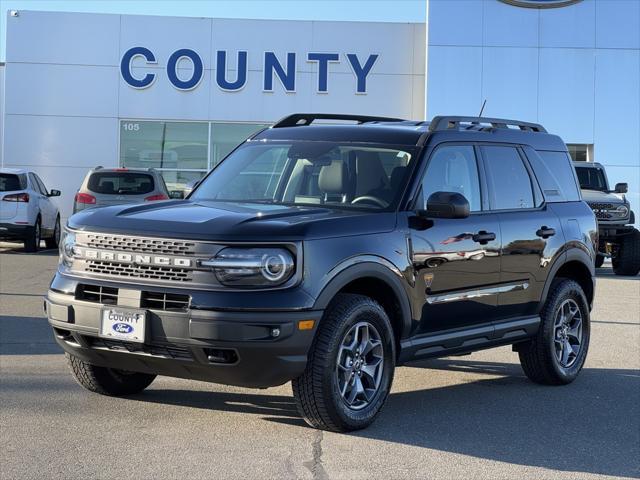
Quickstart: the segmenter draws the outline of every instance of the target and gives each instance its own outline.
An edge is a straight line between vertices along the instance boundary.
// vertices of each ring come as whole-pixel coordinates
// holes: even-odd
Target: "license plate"
[[[141,343],[145,342],[145,317],[146,312],[141,310],[117,308],[107,309],[102,311],[100,335],[102,337]]]

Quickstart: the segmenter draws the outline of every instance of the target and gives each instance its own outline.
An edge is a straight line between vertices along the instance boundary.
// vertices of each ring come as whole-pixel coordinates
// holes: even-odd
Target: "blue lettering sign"
[[[264,57],[264,91],[273,91],[273,79],[274,73],[277,75],[280,81],[287,92],[295,92],[296,57],[296,53],[287,53],[287,63],[286,72],[280,63],[274,52],[265,52]]]
[[[339,62],[339,55],[336,53],[309,53],[307,58],[309,62],[318,62],[318,87],[317,91],[320,93],[328,93],[328,62]]]
[[[366,93],[366,79],[378,57],[376,53],[369,56],[364,66],[361,65],[359,60],[356,54],[347,54],[347,58],[352,68],[357,80],[357,84],[356,93],[362,94]]]
[[[167,74],[170,81],[175,87],[181,90],[190,90],[196,87],[202,79],[204,71],[202,61],[199,55],[194,51],[190,49],[179,49],[172,54],[169,59],[167,65]],[[179,61],[184,58],[190,59],[193,65],[193,73],[190,79],[184,81],[179,78],[177,74],[177,66]]]
[[[142,89],[151,85],[155,79],[155,74],[151,73],[147,73],[144,78],[140,79],[134,77],[131,72],[131,63],[134,58],[139,56],[145,58],[147,64],[157,64],[154,54],[148,49],[144,47],[133,47],[125,52],[121,60],[120,69],[121,75],[125,82],[135,88]]]
[[[231,82],[226,80],[226,51],[217,51],[216,74],[216,82],[221,89],[228,91],[236,91],[241,89],[245,86],[247,78],[247,51],[238,51],[237,70],[236,81]]]

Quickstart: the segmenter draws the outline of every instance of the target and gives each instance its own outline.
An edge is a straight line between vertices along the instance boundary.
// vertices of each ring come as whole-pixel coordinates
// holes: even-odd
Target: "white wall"
[[[4,116],[4,78],[5,68],[4,64],[0,64],[0,166],[4,165],[3,164],[3,155],[2,148],[3,144]]]
[[[7,34],[5,139],[3,147],[5,165],[31,167],[41,174],[48,188],[58,188],[64,192],[58,202],[65,217],[70,214],[74,193],[90,166],[114,166],[118,165],[119,119],[201,120],[270,122],[295,111],[372,114],[422,119],[424,114],[425,28],[423,24],[281,21],[161,17],[21,11],[19,17],[7,17]],[[205,71],[202,82],[192,91],[179,91],[170,84],[165,70],[168,57],[178,48],[192,48],[202,57]],[[285,52],[297,52],[296,93],[285,92],[276,78],[274,92],[262,92],[262,58],[265,50],[274,51],[283,61]],[[237,50],[247,50],[249,59],[248,83],[238,92],[224,92],[214,83],[216,50],[227,50],[228,61],[234,66]],[[149,87],[141,90],[132,88],[120,78],[119,64],[123,53],[133,46],[143,46],[155,53],[157,65],[146,65],[137,59],[133,61],[134,75],[156,72],[156,81]],[[367,95],[355,94],[355,77],[345,57],[346,53],[356,53],[364,61],[369,54],[378,54],[379,58],[367,80]],[[340,53],[340,63],[329,65],[328,93],[316,93],[317,64],[306,62],[307,52]],[[179,75],[191,73],[190,65]]]
[[[428,21],[429,25],[427,118],[441,114],[478,115],[484,98],[488,101],[483,115],[541,122],[549,131],[561,135],[566,143],[593,143],[595,160],[606,165],[611,183],[627,181],[630,188],[629,199],[640,220],[640,0],[584,0],[568,7],[541,9],[516,7],[497,0],[428,0]]]

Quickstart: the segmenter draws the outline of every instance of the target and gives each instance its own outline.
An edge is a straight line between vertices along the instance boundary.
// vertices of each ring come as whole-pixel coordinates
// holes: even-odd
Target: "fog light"
[[[275,338],[275,337],[279,337],[281,332],[279,328],[272,328],[271,331],[271,336]]]

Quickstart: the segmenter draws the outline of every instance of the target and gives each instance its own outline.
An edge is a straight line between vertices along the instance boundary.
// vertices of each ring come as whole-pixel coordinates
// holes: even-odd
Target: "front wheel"
[[[60,217],[58,216],[55,223],[52,237],[46,239],[45,241],[46,247],[50,249],[54,249],[58,248],[60,239],[61,232],[60,221]]]
[[[340,294],[333,301],[322,319],[310,352],[305,372],[292,382],[293,392],[300,414],[311,427],[338,432],[350,431],[364,428],[371,424],[381,409],[388,395],[393,378],[395,362],[395,347],[393,331],[387,313],[377,302],[366,296],[351,294]]]
[[[533,381],[540,384],[555,385],[567,384],[576,379],[586,360],[590,337],[590,328],[589,307],[583,291],[579,284],[570,279],[558,279],[553,282],[541,314],[541,324],[535,337],[526,343],[519,345],[518,350],[521,365],[526,375]]]
[[[78,384],[90,391],[96,393],[109,396],[120,396],[129,395],[141,392],[152,383],[156,375],[124,371],[94,365],[84,361],[74,355],[66,353],[67,362],[74,377]]]
[[[634,229],[632,233],[625,235],[621,237],[620,244],[616,254],[612,262],[612,266],[615,274],[623,276],[636,276],[640,271],[640,231]]]

